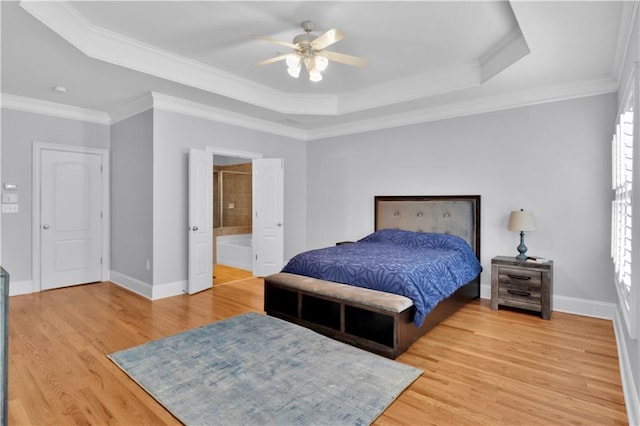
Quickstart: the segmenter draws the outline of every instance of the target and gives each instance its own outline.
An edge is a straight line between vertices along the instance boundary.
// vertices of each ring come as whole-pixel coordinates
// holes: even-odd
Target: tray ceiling
[[[453,2],[372,2],[168,1],[112,2],[108,1],[46,2],[2,2],[2,91],[10,105],[32,99],[104,113],[114,121],[152,92],[156,102],[223,115],[242,121],[258,123],[302,140],[553,100],[616,91],[619,69],[628,37],[630,6],[624,2],[521,2],[489,1]],[[343,30],[347,38],[331,46],[330,50],[366,58],[370,66],[361,69],[331,62],[321,82],[290,78],[283,62],[255,68],[255,62],[290,51],[286,48],[250,38],[256,33],[288,41],[301,32],[300,23],[308,18],[314,22],[317,35],[333,27]],[[61,85],[68,89],[63,95],[50,89]]]

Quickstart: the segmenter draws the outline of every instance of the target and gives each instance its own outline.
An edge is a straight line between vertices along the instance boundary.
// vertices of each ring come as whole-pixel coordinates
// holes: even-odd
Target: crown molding
[[[632,42],[631,36],[632,37],[634,25],[637,19],[638,12],[640,8],[640,2],[636,1],[625,1],[622,5],[622,9],[619,28],[618,37],[612,68],[612,75],[616,77],[617,81],[620,82],[622,77],[624,63]]]
[[[498,74],[522,58],[530,53],[530,49],[522,32],[521,28],[518,26],[508,34],[480,57],[479,61],[481,69],[481,81],[483,82]]]
[[[485,97],[398,114],[352,122],[308,131],[306,140],[315,140],[417,124],[467,116],[515,108],[592,96],[617,92],[617,82],[613,79],[598,79],[552,87],[531,89],[494,96]]]
[[[400,103],[434,96],[480,85],[480,79],[481,71],[477,64],[464,64],[459,66],[443,68],[433,72],[420,74],[407,78],[356,91],[351,91],[339,99],[338,109],[339,115],[392,105]]]
[[[18,111],[40,114],[55,117],[106,125],[111,125],[111,117],[105,112],[93,110],[52,102],[9,94],[5,93],[1,93],[0,104],[1,108],[11,109]]]
[[[350,122],[342,124],[307,130],[259,119],[246,115],[154,92],[147,94],[115,112],[111,117],[105,112],[84,109],[67,105],[2,93],[0,99],[2,108],[108,125],[113,124],[152,108],[176,113],[216,122],[264,132],[303,141],[315,140],[430,122],[545,103],[567,100],[616,92],[618,85],[614,78],[585,81],[558,86],[525,90],[495,96],[491,96],[403,113]]]
[[[153,108],[153,98],[150,92],[115,111],[110,113],[112,124],[114,124],[136,115],[143,112]]]
[[[173,112],[189,116],[231,125],[278,135],[300,140],[306,140],[306,131],[292,127],[260,119],[218,108],[162,94],[154,92],[150,94],[153,100],[153,108],[161,110]]]

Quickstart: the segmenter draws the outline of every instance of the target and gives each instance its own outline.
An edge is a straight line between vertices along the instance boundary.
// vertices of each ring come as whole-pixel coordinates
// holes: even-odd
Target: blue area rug
[[[339,342],[304,328],[279,319],[254,313],[248,313],[172,336],[108,355],[111,360],[183,423],[190,425],[359,425],[370,424],[393,402],[402,391],[421,375],[422,371]]]

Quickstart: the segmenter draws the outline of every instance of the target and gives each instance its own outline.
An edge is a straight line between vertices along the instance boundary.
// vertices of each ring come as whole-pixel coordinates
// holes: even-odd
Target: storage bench
[[[407,349],[412,342],[414,308],[411,300],[403,296],[287,273],[278,273],[265,277],[265,310],[267,314],[301,325],[333,338],[394,359]]]

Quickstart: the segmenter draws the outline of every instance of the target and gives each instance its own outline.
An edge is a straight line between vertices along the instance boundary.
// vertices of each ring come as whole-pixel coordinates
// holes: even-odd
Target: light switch
[[[18,213],[19,211],[19,205],[17,204],[2,204],[2,213]]]
[[[18,203],[18,194],[16,193],[3,193],[2,196],[2,202],[5,203]]]

